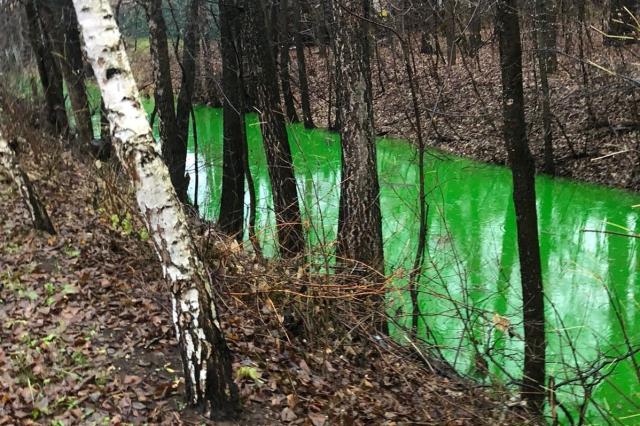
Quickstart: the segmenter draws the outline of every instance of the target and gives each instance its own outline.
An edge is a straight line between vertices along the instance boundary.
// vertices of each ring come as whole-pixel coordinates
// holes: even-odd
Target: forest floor
[[[199,413],[185,407],[182,397],[182,371],[176,350],[167,290],[153,249],[135,213],[135,201],[115,162],[97,162],[37,129],[37,116],[21,106],[3,105],[5,135],[15,143],[22,165],[45,201],[58,235],[53,236],[33,230],[18,194],[6,176],[0,175],[0,425],[27,424],[202,424],[207,422]],[[198,244],[204,256],[224,256],[227,268],[215,271],[223,327],[233,353],[234,369],[243,404],[242,418],[236,424],[366,425],[371,424],[495,425],[532,423],[515,409],[508,393],[492,392],[438,369],[436,363],[375,334],[366,321],[349,322],[353,317],[339,313],[364,304],[357,298],[322,298],[324,287],[302,294],[291,289],[301,286],[300,275],[274,264],[261,264],[234,244],[217,238],[205,224],[196,224]]]

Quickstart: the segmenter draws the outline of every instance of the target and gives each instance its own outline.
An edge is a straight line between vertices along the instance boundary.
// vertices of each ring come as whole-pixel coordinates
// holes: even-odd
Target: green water
[[[639,215],[640,195],[562,179],[537,178],[537,188],[540,237],[546,299],[548,375],[554,376],[557,384],[571,379],[578,385],[559,388],[557,398],[576,420],[585,394],[577,373],[599,370],[598,383],[590,379],[592,399],[585,411],[591,424],[640,424],[640,375],[629,358],[612,368],[597,368],[610,359],[630,352],[627,344],[640,345],[640,278],[637,271],[640,254],[639,240],[585,230],[640,233]],[[427,266],[420,283],[421,335],[461,372],[482,382],[509,387],[521,375],[522,351],[521,303],[515,220],[511,197],[511,175],[507,169],[435,153],[426,159],[429,204]],[[402,325],[409,324],[411,312],[409,297],[402,289],[417,246],[418,224],[417,186],[418,178],[416,150],[408,143],[396,140],[379,140],[378,157],[387,275],[395,274],[394,285],[388,296],[390,314],[396,319],[390,325],[391,332],[402,341]],[[311,256],[319,265],[332,253],[337,227],[340,168],[339,136],[320,130],[309,131],[296,124],[288,129]],[[222,158],[222,111],[200,106],[196,110],[199,150],[197,171],[199,208],[204,217],[216,219],[219,207]],[[249,115],[247,124],[251,166],[258,200],[258,230],[265,253],[274,255],[275,231],[268,174],[257,117]],[[473,367],[477,352],[489,359],[490,375],[482,378]],[[510,337],[494,326],[495,314],[508,319],[517,335]],[[195,195],[196,171],[192,139],[187,168],[191,175],[190,194]],[[90,102],[95,112],[100,103],[96,87],[90,86]],[[95,115],[94,126],[99,135],[99,116]],[[153,101],[145,101],[145,107],[150,113]],[[564,412],[558,409],[561,422],[566,423]]]
[[[511,175],[507,169],[435,153],[426,158],[429,208],[427,266],[421,280],[419,301],[422,318],[419,331],[458,371],[486,384],[515,389],[513,383],[521,374],[522,357],[520,284],[514,211],[511,200]],[[577,379],[579,371],[592,371],[608,359],[629,352],[626,342],[640,344],[640,278],[637,272],[640,253],[639,240],[583,230],[640,233],[639,210],[632,207],[640,202],[637,194],[561,179],[537,178],[540,239],[546,297],[548,375],[554,376],[556,383]],[[403,340],[402,324],[409,324],[411,311],[408,294],[402,289],[416,249],[418,230],[417,181],[417,152],[408,142],[385,139],[378,141],[378,158],[387,275],[395,274],[394,289],[388,293],[389,312],[396,320],[390,324],[392,334]],[[336,233],[340,175],[339,136],[322,130],[307,131],[297,124],[288,128],[310,252],[319,264],[331,254]],[[601,368],[598,384],[589,379],[592,398],[586,409],[588,424],[640,424],[640,382],[632,361],[628,359],[611,368]],[[204,217],[215,219],[219,209],[222,157],[222,111],[200,106],[196,110],[199,148],[197,173],[199,209]],[[249,114],[247,124],[251,168],[256,185],[259,237],[267,254],[274,254],[275,231],[268,174],[257,117]],[[567,385],[558,389],[557,398],[577,420],[585,388]],[[195,195],[196,165],[192,139],[188,157],[191,198]],[[484,378],[473,369],[477,352],[489,360],[490,374]],[[509,320],[516,335],[510,337],[494,325],[495,313]],[[558,408],[560,422],[568,423],[564,412]]]
[[[507,169],[435,153],[426,160],[429,205],[427,267],[421,279],[420,311],[423,315],[420,327],[421,335],[437,347],[443,356],[460,371],[482,382],[508,386],[520,376],[522,360],[520,284],[514,211],[511,201],[511,176]],[[583,230],[640,233],[638,195],[617,190],[560,179],[537,178],[539,227],[546,297],[548,375],[554,376],[556,383],[577,379],[579,371],[594,371],[608,360],[629,352],[627,343],[640,344],[640,313],[639,240]],[[402,339],[401,324],[408,324],[411,308],[408,295],[402,289],[417,246],[417,161],[415,149],[406,142],[382,139],[377,145],[387,275],[395,274],[395,290],[388,292],[389,311],[396,319],[390,326],[392,333]],[[331,253],[337,225],[340,172],[339,137],[321,130],[309,131],[292,124],[289,133],[310,251],[318,262]],[[612,368],[601,368],[597,383],[590,379],[592,399],[585,411],[590,424],[640,424],[640,373],[629,358]],[[199,106],[196,111],[199,138],[198,199],[202,215],[216,219],[219,207],[222,157],[222,111]],[[251,164],[258,200],[258,227],[265,252],[273,254],[275,237],[269,181],[257,117],[249,116],[247,127]],[[563,386],[556,397],[576,420],[584,397],[583,386]],[[490,376],[480,377],[473,367],[477,352],[490,359]],[[494,327],[494,314],[507,318],[517,334],[511,337]],[[192,142],[187,165],[191,176],[190,193],[195,194],[196,163]],[[90,100],[94,111],[99,104],[96,87],[90,87]],[[561,423],[566,423],[566,415],[559,409]],[[100,118],[94,116],[97,131]]]

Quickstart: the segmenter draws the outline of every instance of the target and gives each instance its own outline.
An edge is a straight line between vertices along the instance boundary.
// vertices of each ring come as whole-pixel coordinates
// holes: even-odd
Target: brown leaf
[[[311,421],[313,425],[314,426],[324,426],[327,420],[327,416],[323,414],[319,413],[310,413],[309,412],[308,417]]]
[[[287,403],[289,408],[294,409],[297,403],[297,399],[295,395],[294,394],[290,394],[288,395],[287,396]]]
[[[129,385],[134,385],[139,384],[142,380],[142,378],[138,376],[132,375],[126,375],[124,378],[123,383]]]
[[[308,374],[311,374],[311,371],[308,365],[304,359],[302,359],[299,364],[299,365],[302,370]]]
[[[282,411],[280,416],[282,420],[286,422],[290,422],[296,419],[298,417],[297,416],[289,407],[285,407]]]

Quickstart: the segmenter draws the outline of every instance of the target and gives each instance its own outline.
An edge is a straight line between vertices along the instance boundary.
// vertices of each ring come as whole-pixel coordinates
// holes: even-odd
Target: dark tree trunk
[[[456,40],[456,1],[447,0],[445,4],[445,31],[447,46],[447,61],[449,65],[454,65],[456,62],[456,55],[457,51]]]
[[[43,1],[39,0],[39,9],[42,21],[51,39],[54,56],[65,81],[74,117],[79,140],[84,146],[88,145],[93,138],[93,129],[90,110],[85,86],[84,69],[77,20],[73,6],[70,0]]]
[[[376,152],[372,100],[372,89],[370,63],[369,26],[367,22],[359,17],[368,17],[370,12],[370,0],[350,0],[342,1],[334,0],[332,9],[335,23],[334,51],[339,65],[337,69],[337,80],[341,81],[339,95],[342,102],[340,121],[341,125],[342,172],[339,214],[337,256],[344,264],[353,268],[355,272],[372,276],[376,273],[384,273],[384,265],[379,187],[376,160]]]
[[[109,123],[105,106],[103,101],[101,99],[100,112],[100,138],[107,143],[110,139],[110,132]]]
[[[74,94],[77,98],[76,102],[80,108],[76,113],[76,123],[82,123],[83,129],[81,135],[86,132],[88,140],[92,140],[94,136],[90,105],[88,100],[85,79],[85,68],[78,27],[77,17],[71,0],[67,0],[63,12],[63,20],[65,27],[66,34],[65,45],[65,55],[70,65],[73,79]]]
[[[545,340],[544,301],[537,222],[535,183],[535,166],[528,147],[525,122],[522,67],[522,54],[517,0],[503,0],[498,2],[496,17],[496,23],[499,40],[503,94],[504,137],[513,176],[513,199],[515,207],[522,286],[525,353],[522,388],[523,398],[536,413],[542,415],[545,396]]]
[[[288,0],[280,0],[279,5],[279,23],[278,40],[280,48],[279,57],[279,70],[285,107],[287,118],[289,122],[298,122],[299,120],[295,107],[294,99],[291,86],[289,71],[290,58],[289,49],[290,44],[289,35],[289,5]]]
[[[69,127],[68,120],[64,103],[63,84],[59,68],[53,56],[49,37],[41,22],[38,10],[36,6],[35,0],[26,0],[24,3],[29,26],[29,34],[30,42],[38,60],[38,68],[47,107],[47,120],[57,134],[64,136],[68,134]]]
[[[481,33],[482,25],[482,20],[483,4],[481,0],[479,0],[472,6],[471,13],[472,13],[469,26],[470,28],[470,35],[469,39],[470,49],[471,54],[474,56],[478,55],[479,50],[482,45],[482,37]]]
[[[549,44],[549,36],[548,5],[547,0],[536,0],[536,8],[537,24],[535,37],[537,44],[537,55],[540,78],[542,97],[542,110],[544,153],[544,172],[551,175],[555,174],[554,156],[553,149],[553,137],[551,123],[550,90],[549,86],[548,75],[557,64],[551,58],[551,52]]]
[[[550,74],[556,71],[557,65],[556,42],[555,19],[555,9],[554,4],[555,0],[536,0],[535,4],[536,26],[535,24],[536,34],[536,38],[538,45],[538,50],[546,65],[546,72]]]
[[[162,0],[149,0],[146,5],[146,11],[149,28],[150,54],[152,62],[155,85],[154,97],[159,119],[159,131],[162,147],[162,157],[169,170],[173,186],[182,202],[186,201],[186,188],[184,184],[184,159],[180,167],[179,160],[184,150],[178,138],[178,132],[170,67],[170,62],[166,23],[162,11]],[[184,191],[182,195],[178,188]]]
[[[547,11],[546,18],[546,22],[547,28],[546,37],[548,53],[549,73],[555,73],[558,66],[557,44],[558,32],[558,2],[555,0],[546,0]],[[565,13],[561,12],[561,15],[566,15]],[[559,4],[566,4],[567,2]]]
[[[591,93],[592,91],[589,86],[589,77],[585,57],[585,37],[589,37],[587,28],[585,4],[585,0],[579,0],[577,3],[577,10],[579,30],[578,39],[578,62],[580,65],[581,77],[585,99],[585,101],[589,123],[596,123],[597,119],[594,111]]]
[[[111,156],[112,152],[112,145],[110,127],[108,118],[106,108],[102,99],[101,98],[100,111],[100,139],[94,151],[94,155],[99,159],[103,160],[107,160]]]
[[[189,125],[189,119],[192,107],[192,101],[194,93],[196,70],[196,60],[198,56],[199,37],[198,24],[201,4],[201,0],[191,0],[188,7],[188,12],[184,38],[181,66],[182,74],[181,86],[177,101],[176,114],[176,121],[178,136],[175,147],[171,150],[173,155],[172,162],[176,170],[171,174],[179,197],[182,202],[187,202],[187,192],[189,180],[185,172]]]
[[[222,83],[224,96],[223,107],[223,124],[224,128],[222,189],[219,219],[219,225],[223,232],[241,241],[243,237],[245,178],[245,158],[247,151],[244,127],[244,113],[242,79],[242,48],[240,40],[242,12],[238,4],[238,0],[221,0],[220,5],[220,19],[222,62]]]
[[[341,83],[337,76],[337,71],[340,67],[339,57],[333,53],[333,47],[331,56],[327,54],[325,63],[329,80],[328,87],[328,91],[327,126],[329,130],[336,131],[341,128],[340,118],[341,114],[341,110],[340,87]],[[334,14],[332,9],[333,5],[332,0],[321,0],[322,11],[324,18],[327,36],[332,47],[335,46],[336,24]],[[332,111],[335,118],[332,123]]]
[[[297,26],[294,37],[295,39],[296,57],[297,61],[299,86],[303,116],[305,128],[310,129],[315,127],[313,120],[311,109],[309,89],[305,55],[303,38],[302,33],[302,17],[301,8],[302,10],[301,0],[294,0],[296,3],[294,9],[294,19]]]
[[[248,27],[246,31],[252,39],[247,46],[247,57],[255,59],[251,69],[254,98],[261,117],[262,132],[271,182],[274,208],[281,255],[286,258],[298,256],[304,252],[304,238],[291,153],[286,131],[284,116],[280,108],[280,96],[277,81],[277,73],[271,46],[271,38],[268,33],[262,0],[258,0],[246,8]]]

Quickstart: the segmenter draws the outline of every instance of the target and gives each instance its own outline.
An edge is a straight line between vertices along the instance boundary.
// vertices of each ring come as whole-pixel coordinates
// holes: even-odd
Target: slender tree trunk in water
[[[205,274],[204,266],[196,253],[195,245],[191,238],[183,208],[171,183],[168,171],[158,153],[151,129],[142,106],[123,43],[109,3],[101,0],[73,0],[87,52],[107,110],[112,130],[112,138],[118,156],[134,187],[139,208],[162,264],[164,275],[171,285],[173,318],[181,353],[185,376],[185,386],[188,402],[203,409],[214,418],[234,417],[238,406],[238,393],[232,375],[231,357],[224,338],[212,293],[211,284]]]
[[[64,101],[63,87],[62,78],[57,64],[52,54],[51,44],[48,36],[41,24],[38,10],[36,6],[35,0],[26,0],[24,3],[29,26],[29,36],[32,47],[38,59],[38,68],[43,88],[44,95],[47,107],[47,120],[54,130],[56,134],[64,136],[68,134],[69,126]]]
[[[415,338],[417,335],[418,323],[421,315],[420,311],[418,298],[419,292],[418,287],[421,274],[423,269],[427,239],[427,221],[428,207],[426,199],[425,167],[425,150],[426,146],[424,138],[420,110],[420,104],[418,96],[418,92],[413,65],[414,63],[410,46],[405,39],[401,39],[401,43],[405,68],[409,82],[413,110],[414,122],[414,126],[416,130],[418,142],[418,178],[419,192],[418,196],[419,210],[419,227],[418,242],[412,271],[409,278],[410,286],[410,293],[413,311],[412,318],[412,331]]]
[[[39,1],[39,10],[47,31],[51,36],[51,40],[54,56],[64,79],[72,108],[79,140],[81,144],[87,146],[93,138],[93,129],[89,105],[85,86],[84,69],[79,34],[77,27],[77,21],[71,0]]]
[[[537,24],[535,37],[538,47],[537,52],[538,66],[540,73],[540,77],[542,96],[542,111],[543,129],[544,151],[544,172],[550,175],[554,175],[555,171],[553,147],[552,120],[550,102],[550,91],[548,79],[548,74],[554,65],[550,57],[549,34],[548,36],[549,28],[547,14],[547,0],[536,0],[535,4],[536,8]]]
[[[178,136],[175,147],[171,148],[172,154],[171,162],[174,168],[172,172],[172,180],[176,186],[176,190],[180,199],[183,203],[187,203],[187,192],[189,180],[185,172],[189,125],[189,119],[194,91],[199,40],[198,23],[201,4],[201,0],[190,0],[188,8],[187,19],[184,38],[181,67],[182,73],[181,87],[178,96],[176,111],[176,121]]]
[[[159,133],[162,144],[162,157],[169,170],[173,186],[179,194],[178,188],[183,188],[184,171],[179,172],[180,168],[177,161],[180,157],[182,150],[179,142],[170,65],[169,51],[166,25],[162,11],[162,0],[148,0],[145,7],[149,28],[149,38],[150,56],[152,61],[153,77],[155,84],[154,98],[159,120]]]
[[[21,168],[15,154],[0,130],[0,166],[5,169],[9,176],[17,186],[30,217],[36,229],[44,231],[50,234],[55,234],[55,230],[44,205],[43,205],[27,175]]]
[[[243,84],[242,79],[242,47],[240,41],[242,13],[237,0],[221,0],[219,4],[220,12],[221,45],[222,55],[222,87],[224,95],[223,108],[224,139],[223,144],[223,168],[221,202],[219,218],[218,223],[223,232],[241,241],[243,237],[245,181],[245,157],[247,153],[244,125]]]
[[[355,272],[372,276],[376,273],[384,274],[384,264],[381,216],[372,102],[372,88],[370,64],[369,25],[362,17],[368,18],[370,11],[370,0],[333,0],[333,9],[335,26],[334,51],[340,65],[337,69],[337,80],[341,81],[339,94],[342,102],[341,118],[342,173],[339,212],[337,255],[344,264],[353,268]]]
[[[258,0],[245,9],[248,26],[246,30],[252,39],[247,45],[247,56],[256,60],[251,68],[253,88],[261,121],[262,132],[271,182],[274,208],[281,256],[287,259],[301,255],[304,250],[304,238],[291,153],[286,130],[284,116],[280,108],[280,97],[277,81],[277,74],[268,32],[264,13],[263,0]]]
[[[303,115],[303,119],[305,128],[310,129],[315,128],[311,110],[309,89],[304,46],[302,34],[301,9],[302,9],[301,0],[294,0],[296,3],[294,9],[294,18],[297,27],[294,34],[298,72],[299,87],[301,99],[301,103]]]
[[[289,122],[298,122],[299,120],[295,107],[294,99],[291,86],[289,71],[290,58],[289,47],[289,5],[288,0],[280,0],[279,7],[280,9],[278,14],[279,20],[278,40],[280,48],[279,57],[279,70],[286,113]]]
[[[544,301],[537,222],[535,187],[535,166],[528,147],[525,122],[522,67],[522,54],[517,0],[500,0],[497,6],[496,23],[499,40],[503,94],[504,136],[513,175],[513,200],[515,205],[522,288],[525,349],[522,390],[523,398],[534,412],[542,415],[545,396],[545,340]]]

